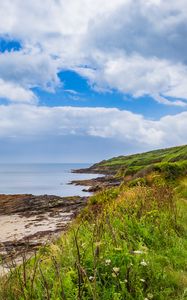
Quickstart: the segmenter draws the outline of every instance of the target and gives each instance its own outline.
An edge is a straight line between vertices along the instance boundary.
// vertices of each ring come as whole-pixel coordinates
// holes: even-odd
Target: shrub
[[[140,186],[146,186],[147,183],[145,178],[136,178],[138,179],[131,180],[128,184],[129,187]]]
[[[187,166],[185,164],[169,163],[160,163],[162,164],[155,165],[154,168],[156,171],[163,172],[164,175],[166,180],[174,180],[180,177],[181,176],[185,175],[187,170]]]

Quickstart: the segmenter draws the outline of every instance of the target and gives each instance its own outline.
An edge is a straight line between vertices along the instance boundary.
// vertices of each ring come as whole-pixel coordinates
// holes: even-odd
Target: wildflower
[[[124,280],[126,284],[128,281],[127,279]]]
[[[140,265],[145,266],[149,265],[148,264],[144,259],[140,262]]]
[[[149,293],[148,292],[147,297],[148,299],[152,299],[153,298],[153,294]]]
[[[150,300],[148,298],[144,298],[144,300]]]
[[[111,260],[110,259],[106,259],[105,262],[106,267],[107,266],[111,264]]]
[[[120,269],[121,268],[115,267],[113,267],[113,271],[116,273],[119,273]]]
[[[118,251],[122,251],[122,248],[120,247],[116,247],[115,250]]]
[[[94,277],[93,276],[89,276],[89,280],[92,281],[94,280]]]
[[[140,279],[141,282],[145,282],[145,279]]]
[[[137,250],[133,251],[133,254],[143,254],[144,252],[140,250]]]
[[[120,268],[116,267],[113,267],[112,277],[113,275],[113,277],[117,277],[119,274]]]

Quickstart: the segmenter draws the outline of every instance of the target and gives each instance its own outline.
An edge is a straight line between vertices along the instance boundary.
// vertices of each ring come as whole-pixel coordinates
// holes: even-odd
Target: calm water
[[[90,164],[0,164],[0,194],[16,194],[27,193],[36,195],[47,194],[64,196],[83,195],[88,195],[88,193],[82,192],[83,187],[80,186],[68,185],[68,182],[78,179],[87,179],[97,177],[97,175],[83,174],[79,174],[71,173],[72,169],[86,168]]]

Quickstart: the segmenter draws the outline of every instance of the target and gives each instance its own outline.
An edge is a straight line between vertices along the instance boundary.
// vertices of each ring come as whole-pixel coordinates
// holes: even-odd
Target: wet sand
[[[65,229],[66,231],[68,225],[81,209],[86,205],[87,197],[63,197],[44,195],[40,196],[26,195],[0,195],[0,257],[6,266],[8,262],[14,259],[18,261],[23,252],[31,253],[41,245],[51,241],[51,240],[57,238]],[[1,266],[0,273],[2,274],[3,270]]]
[[[44,214],[42,218],[42,219],[37,217],[39,216],[27,217],[21,216],[17,214],[13,214],[9,216],[5,215],[0,217],[0,224],[1,232],[0,241],[1,243],[5,243],[7,241],[14,242],[21,239],[28,239],[31,234],[37,234],[38,232],[55,231],[61,226],[66,225],[71,220],[73,212],[66,213],[60,212],[59,211],[58,215],[51,217],[49,213]]]

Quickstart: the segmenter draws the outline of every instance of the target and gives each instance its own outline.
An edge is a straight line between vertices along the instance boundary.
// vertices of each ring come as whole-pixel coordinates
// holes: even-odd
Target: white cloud
[[[28,89],[34,86],[39,86],[45,89],[49,88],[53,89],[60,84],[56,73],[61,69],[71,69],[76,70],[88,78],[97,89],[116,89],[124,93],[131,93],[136,97],[147,94],[153,97],[157,101],[166,105],[185,106],[187,98],[187,44],[185,40],[187,32],[187,5],[186,0],[137,0],[117,0],[113,1],[103,0],[101,5],[101,0],[68,0],[46,0],[45,4],[41,1],[2,0],[0,4],[0,35],[7,36],[21,41],[23,48],[19,53],[7,53],[0,56],[0,78],[9,82],[16,82],[21,88]],[[80,69],[84,65],[90,66],[93,71],[86,68]]]
[[[20,51],[7,52],[0,54],[0,98],[4,98],[12,102],[25,102],[36,103],[37,97],[31,89],[37,87],[39,87],[49,92],[54,92],[56,87],[61,85],[60,80],[57,75],[58,71],[58,65],[57,60],[52,59],[50,55],[43,53],[40,49],[34,48],[26,48]]]
[[[15,83],[7,82],[1,79],[0,80],[0,98],[3,98],[8,100],[12,102],[16,102],[18,103],[23,102],[33,104],[37,102],[37,98],[34,94],[33,92],[28,89],[24,89],[24,88],[20,86]]]
[[[90,79],[91,84],[95,85],[95,89],[106,89],[114,88],[123,93],[129,93],[136,97],[147,95],[151,95],[156,101],[167,105],[186,106],[187,104],[184,102],[187,98],[187,68],[181,64],[174,64],[166,60],[154,58],[148,58],[146,59],[139,55],[127,56],[123,53],[116,52],[112,56],[107,54],[103,55],[103,53],[97,53],[95,60],[98,67],[96,70],[92,69],[78,68],[77,72]],[[182,98],[184,101],[179,100],[171,101],[164,97]]]
[[[186,131],[187,125],[187,111],[174,116],[167,116],[157,121],[153,121],[146,119],[142,116],[123,110],[123,111],[113,108],[95,108],[51,107],[47,107],[24,105],[14,105],[4,106],[0,105],[0,138],[9,137],[27,139],[40,137],[48,139],[51,137],[57,137],[57,147],[62,135],[63,136],[73,135],[88,137],[100,137],[105,139],[110,138],[126,143],[130,143],[136,145],[145,145],[154,147],[169,146],[177,144],[182,144],[187,142],[187,135]]]
[[[0,56],[0,77],[5,80],[9,80],[23,87],[31,88],[39,86],[46,90],[55,90],[53,89],[61,83],[57,75],[58,69],[58,65],[57,60],[53,59],[48,55],[44,53],[39,49],[33,48],[27,48],[20,51],[2,53]]]

